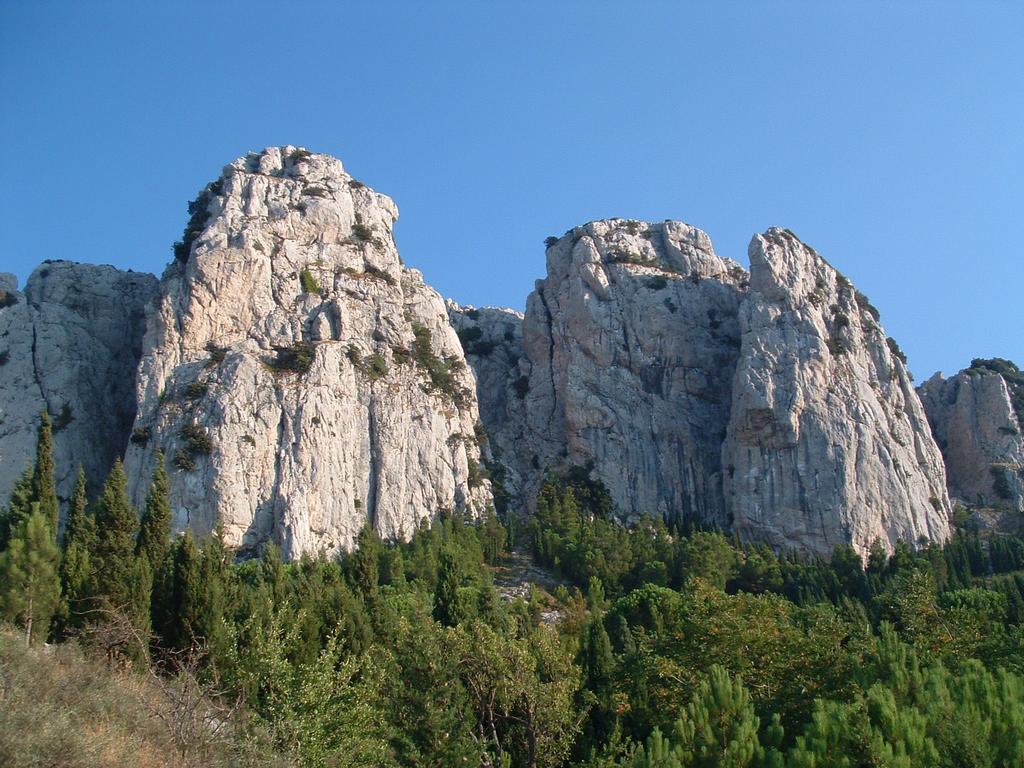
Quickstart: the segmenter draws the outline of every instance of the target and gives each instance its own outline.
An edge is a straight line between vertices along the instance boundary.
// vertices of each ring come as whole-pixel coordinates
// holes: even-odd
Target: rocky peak
[[[58,494],[65,500],[71,496],[78,466],[83,467],[92,490],[97,490],[115,458],[122,454],[135,413],[134,376],[141,351],[145,307],[156,293],[157,281],[152,275],[121,271],[111,267],[48,260],[33,272],[21,293],[14,275],[0,275],[0,499],[6,500],[14,482],[33,457],[40,411],[46,408],[53,422]]]
[[[575,466],[592,467],[592,477],[604,483],[622,514],[629,519],[644,514],[726,523],[720,482],[720,447],[728,417],[730,381],[739,345],[737,311],[749,277],[737,263],[716,255],[707,234],[680,222],[647,223],[613,218],[575,228],[547,248],[548,275],[529,297],[522,338],[528,362],[524,367],[525,432],[532,437],[523,443],[520,472],[527,478],[522,494],[529,500],[546,471]]]
[[[751,266],[750,291],[738,313],[742,344],[734,380],[728,433],[722,449],[727,504],[732,514],[733,529],[743,538],[766,540],[774,546],[826,553],[839,544],[850,544],[864,554],[877,539],[890,548],[896,541],[943,540],[948,536],[950,511],[943,465],[898,347],[884,336],[877,311],[839,272],[787,230],[773,229],[753,239],[749,251]]]
[[[1014,364],[1001,359],[987,360],[977,359],[970,367],[947,379],[938,372],[918,389],[934,434],[945,460],[950,495],[968,507],[987,509],[995,513],[976,517],[979,522],[991,522],[999,529],[1019,531],[1024,510],[1024,442],[1022,412],[1024,408],[1024,376]]]
[[[440,296],[424,284],[420,273],[403,267],[391,234],[398,211],[392,200],[348,176],[337,159],[283,146],[235,160],[198,198],[175,262],[164,275],[160,302],[150,318],[138,380],[139,413],[126,463],[136,501],[143,498],[156,451],[163,450],[172,465],[171,494],[177,525],[205,533],[220,523],[229,543],[251,550],[269,539],[278,542],[288,556],[348,546],[367,520],[384,536],[407,536],[419,522],[443,509],[480,510],[489,500],[488,484],[482,477],[474,428],[478,418],[474,382]]]

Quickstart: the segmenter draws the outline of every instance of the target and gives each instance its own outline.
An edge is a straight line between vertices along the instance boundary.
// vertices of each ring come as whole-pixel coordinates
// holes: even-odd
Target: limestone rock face
[[[401,263],[391,232],[398,210],[391,200],[350,177],[337,159],[283,146],[236,160],[199,196],[185,241],[162,279],[160,300],[149,319],[137,382],[139,407],[126,464],[135,501],[143,500],[157,449],[168,457],[176,527],[191,526],[200,536],[221,524],[227,543],[248,552],[269,539],[280,544],[286,557],[348,546],[367,520],[385,537],[408,535],[420,521],[444,509],[481,510],[490,500],[489,486],[480,477],[474,427],[478,419],[474,382],[440,296]]]
[[[738,310],[749,276],[736,262],[715,255],[708,235],[679,221],[651,224],[617,219],[592,223],[576,228],[547,248],[547,276],[529,297],[523,328],[523,347],[529,362],[518,371],[517,387],[525,406],[521,451],[519,471],[527,475],[520,492],[529,500],[547,470],[564,466],[592,467],[591,476],[605,484],[620,513],[628,520],[644,514],[728,525],[721,483],[721,445],[728,421],[732,375],[739,350]]]
[[[938,372],[918,389],[935,437],[945,459],[949,492],[951,496],[969,506],[1005,508],[1014,513],[1024,513],[1024,439],[1020,417],[1015,410],[1012,396],[1014,384],[999,373],[976,365],[946,379]],[[1019,528],[1019,518],[1013,528]]]
[[[786,230],[773,229],[753,239],[749,251],[751,265],[750,290],[738,313],[742,343],[732,388],[732,408],[722,452],[725,501],[732,514],[732,529],[745,539],[764,540],[776,548],[828,553],[836,544],[850,544],[864,554],[876,538],[889,548],[897,541],[944,540],[948,537],[950,509],[941,456],[929,430],[925,415],[895,343],[887,341],[874,309],[833,267]]]
[[[534,469],[529,464],[532,437],[526,430],[526,412],[525,397],[529,381],[530,364],[524,355],[522,340],[523,314],[514,310],[486,307],[460,306],[449,299],[447,303],[450,320],[462,343],[467,362],[475,374],[481,421],[485,427],[486,443],[483,447],[487,466],[492,476],[494,499],[499,512],[504,512],[508,502],[520,507],[524,504],[523,489]]]
[[[44,263],[32,273],[22,293],[13,275],[0,275],[0,500],[5,504],[15,480],[34,458],[40,410],[46,408],[54,422],[54,446],[58,495],[65,500],[71,496],[79,464],[84,468],[92,491],[97,491],[115,458],[122,455],[136,410],[134,380],[145,326],[144,309],[157,291],[157,280],[152,275],[121,271],[111,267],[57,261]]]

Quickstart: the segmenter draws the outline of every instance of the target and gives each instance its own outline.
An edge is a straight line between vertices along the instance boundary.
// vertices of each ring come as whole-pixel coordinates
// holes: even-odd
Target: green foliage
[[[46,639],[50,623],[60,603],[59,553],[48,517],[37,504],[33,512],[15,528],[5,551],[0,554],[0,615],[22,627],[28,646]]]
[[[319,294],[321,291],[320,283],[308,268],[303,268],[299,274],[300,284],[302,292],[308,294]]]
[[[268,361],[267,365],[275,372],[288,372],[304,374],[311,368],[315,358],[316,346],[310,342],[296,342],[291,347],[276,349],[276,356]]]
[[[49,522],[51,532],[56,536],[60,511],[56,491],[54,475],[53,442],[50,417],[44,409],[40,414],[40,425],[38,429],[36,455],[32,478],[32,496],[39,510]]]
[[[138,519],[127,493],[127,479],[120,460],[116,460],[107,478],[100,496],[95,504],[96,539],[94,549],[89,553],[92,564],[89,592],[91,597],[113,610],[123,610],[131,604],[135,545]]]
[[[907,364],[907,357],[893,337],[887,337],[886,342],[891,354],[899,360],[905,367]]]
[[[18,300],[16,292],[1,288],[0,289],[0,310],[17,304]]]
[[[421,324],[413,322],[412,327],[414,336],[412,355],[414,362],[427,375],[429,383],[428,390],[442,394],[452,400],[455,405],[463,407],[471,395],[457,382],[456,373],[464,367],[464,362],[453,356],[442,359],[433,352],[431,331]]]
[[[74,417],[70,403],[64,402],[60,411],[54,419],[52,427],[53,432],[60,432],[68,426],[74,421]]]
[[[169,498],[169,479],[166,471],[164,457],[158,450],[150,487],[141,519],[139,534],[136,543],[136,555],[145,558],[154,573],[159,572],[163,567],[169,550],[172,513]]]
[[[173,250],[176,261],[182,263],[187,262],[194,242],[206,227],[209,219],[209,207],[214,197],[219,196],[222,191],[222,180],[217,180],[204,188],[195,199],[188,204],[188,210],[190,217],[185,229],[182,239],[174,244]]]
[[[378,353],[374,352],[364,360],[364,364],[367,377],[372,381],[376,381],[386,376],[388,372],[388,367],[384,358]]]
[[[93,581],[93,557],[98,547],[98,533],[94,516],[87,508],[87,491],[84,470],[79,466],[75,488],[70,502],[64,538],[64,552],[61,562],[60,574],[62,599],[58,620],[61,635],[71,628],[81,628],[85,621],[86,612],[91,607],[88,603],[90,585]]]

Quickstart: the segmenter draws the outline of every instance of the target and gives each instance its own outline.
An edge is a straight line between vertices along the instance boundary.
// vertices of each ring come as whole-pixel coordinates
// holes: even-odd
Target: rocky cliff
[[[722,453],[725,476],[724,488],[734,531],[744,538],[768,541],[772,546],[826,553],[842,542],[864,553],[876,539],[890,547],[897,541],[943,540],[948,536],[950,512],[942,460],[897,345],[885,336],[876,310],[846,279],[815,252],[786,230],[774,229],[754,238],[749,249],[751,269],[750,289],[740,309],[739,322],[742,342],[732,388],[732,407]]]
[[[1019,530],[1024,509],[1024,436],[1022,432],[1022,412],[1024,408],[1024,376],[1011,362],[1000,360],[975,360],[972,366],[947,379],[938,373],[920,387],[919,392],[937,442],[944,456],[950,495],[967,506],[986,508],[1003,513],[995,523],[997,528]]]
[[[546,475],[572,467],[588,467],[591,478],[604,484],[625,520],[648,514],[735,530],[744,539],[766,541],[777,548],[829,553],[837,544],[850,544],[864,554],[876,539],[890,548],[896,541],[943,540],[949,533],[949,507],[941,458],[897,346],[885,337],[873,307],[831,266],[787,231],[774,229],[754,239],[750,249],[751,271],[715,254],[708,235],[685,224],[608,220],[576,228],[547,246],[548,274],[529,298],[521,336],[497,330],[512,320],[494,311],[453,314],[480,383],[503,395],[481,410],[505,474],[504,485],[521,507],[527,505]]]
[[[43,265],[20,294],[9,275],[0,279],[0,495],[6,492],[31,455],[37,410],[46,406],[56,421],[60,490],[67,495],[76,465],[83,462],[95,487],[124,446],[132,496],[141,504],[158,451],[168,458],[176,526],[205,534],[220,524],[229,543],[247,553],[272,539],[289,555],[347,547],[367,521],[384,537],[400,536],[444,508],[479,512],[492,502],[527,512],[538,488],[551,473],[582,471],[604,485],[625,521],[648,515],[720,527],[780,547],[825,554],[844,542],[864,553],[873,542],[944,540],[950,513],[943,462],[897,345],[885,336],[873,307],[842,275],[787,230],[772,229],[752,240],[749,270],[715,253],[708,235],[682,222],[597,221],[547,241],[547,274],[528,299],[526,312],[448,304],[402,263],[392,237],[395,203],[348,175],[339,160],[286,146],[238,159],[190,205],[191,220],[159,285],[149,276],[63,263]],[[1018,396],[1005,374],[931,384],[923,391],[951,467],[950,485],[956,495],[1010,495],[1020,507],[1020,442],[1009,414]]]
[[[122,455],[136,410],[134,379],[141,352],[145,306],[156,293],[157,281],[152,275],[120,271],[112,267],[57,261],[43,263],[29,278],[23,292],[19,292],[13,275],[0,275],[0,497],[5,503],[15,479],[26,467],[34,454],[40,410],[47,409],[53,421],[58,494],[65,500],[71,495],[78,466],[83,466],[92,489],[97,491],[115,458]]]
[[[367,520],[385,537],[401,536],[442,509],[481,510],[489,501],[489,489],[478,465],[476,386],[440,296],[401,263],[391,234],[398,212],[392,201],[350,177],[336,159],[285,146],[238,159],[201,193],[175,260],[163,276],[160,299],[149,318],[138,376],[138,413],[125,462],[134,496],[141,503],[158,449],[168,456],[175,524],[204,534],[221,524],[228,543],[247,551],[270,539],[280,544],[286,556],[348,546]]]
[[[731,378],[738,352],[737,310],[747,283],[747,272],[734,262],[716,255],[705,233],[676,221],[653,224],[611,219],[576,228],[547,247],[547,274],[529,297],[523,327],[523,347],[529,362],[519,375],[527,435],[519,461],[528,465],[523,491],[528,499],[546,471],[565,465],[591,467],[593,478],[603,481],[624,519],[647,514],[727,525],[721,482],[721,444],[728,419]]]

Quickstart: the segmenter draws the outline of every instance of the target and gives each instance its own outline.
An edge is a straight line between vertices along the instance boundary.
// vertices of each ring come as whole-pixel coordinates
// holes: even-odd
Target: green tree
[[[46,638],[50,622],[59,604],[60,597],[59,554],[47,516],[38,507],[13,531],[8,547],[0,556],[0,606],[6,618],[16,622],[24,628],[27,644],[31,645],[39,638]]]
[[[375,596],[379,586],[380,562],[383,551],[383,543],[371,524],[367,522],[360,531],[357,537],[355,549],[347,559],[353,585],[361,591],[364,596],[369,597]]]
[[[162,452],[158,451],[150,487],[141,519],[139,533],[136,543],[136,554],[146,558],[153,573],[158,573],[163,566],[170,547],[170,538],[172,514],[169,498],[169,481]]]
[[[33,471],[32,467],[27,467],[13,485],[8,505],[0,518],[0,551],[5,549],[12,533],[32,512],[32,505],[34,500],[32,486]]]
[[[437,584],[434,602],[434,618],[445,626],[454,626],[475,614],[473,595],[467,594],[468,577],[461,558],[453,546],[447,545],[441,552],[438,568]]]
[[[86,482],[84,471],[80,466],[69,507],[64,539],[64,553],[60,564],[62,603],[59,618],[59,633],[70,627],[78,627],[82,625],[87,607],[85,602],[89,595],[88,589],[92,578],[92,567],[91,554],[97,550],[97,534],[95,520],[87,507]]]
[[[40,415],[40,424],[37,435],[36,457],[32,478],[32,491],[34,499],[39,505],[39,510],[47,517],[55,536],[58,529],[60,509],[55,487],[55,469],[53,455],[53,438],[51,421],[47,411],[43,409]]]
[[[688,758],[687,764],[700,768],[743,768],[752,764],[763,755],[758,736],[759,721],[748,693],[739,677],[733,677],[720,665],[712,665],[687,705],[675,729],[675,738]]]
[[[97,532],[96,546],[92,556],[92,595],[112,609],[125,610],[131,601],[134,562],[135,536],[138,523],[137,514],[130,501],[127,492],[127,479],[120,459],[114,463],[95,506],[95,517]]]

